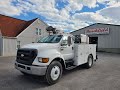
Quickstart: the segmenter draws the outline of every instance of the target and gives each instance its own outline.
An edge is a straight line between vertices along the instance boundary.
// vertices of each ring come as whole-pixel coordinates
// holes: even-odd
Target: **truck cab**
[[[56,35],[51,35],[41,38],[37,43],[27,44],[29,45],[24,45],[22,48],[18,49],[17,54],[15,65],[15,68],[22,72],[24,75],[33,74],[31,75],[36,75],[45,76],[47,83],[51,85],[52,84],[54,84],[61,78],[63,70],[69,70],[74,68],[78,66],[83,64],[88,68],[92,67],[94,60],[96,60],[96,45],[90,45],[88,42],[88,37],[85,37],[81,36],[81,39],[78,39],[79,43],[75,43],[75,38],[73,35],[69,34],[54,34]]]

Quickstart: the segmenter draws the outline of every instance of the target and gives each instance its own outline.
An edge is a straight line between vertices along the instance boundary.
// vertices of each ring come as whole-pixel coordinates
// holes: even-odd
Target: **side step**
[[[66,68],[66,70],[70,70],[76,68],[74,67],[78,67],[74,65],[73,66],[74,62],[73,60],[65,60]]]
[[[66,70],[70,70],[76,68],[78,66],[69,66],[71,67],[67,67]]]
[[[65,63],[72,63],[73,65],[74,61],[70,59],[71,60],[65,60]]]

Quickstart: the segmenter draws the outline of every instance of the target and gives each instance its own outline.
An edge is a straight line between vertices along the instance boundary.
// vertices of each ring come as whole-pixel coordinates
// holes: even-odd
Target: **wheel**
[[[86,68],[88,69],[92,67],[93,63],[93,58],[90,54],[88,57],[88,60],[86,64],[85,65]]]
[[[60,62],[58,61],[54,61],[48,66],[45,77],[48,84],[50,85],[54,84],[61,78],[62,74],[62,66]]]

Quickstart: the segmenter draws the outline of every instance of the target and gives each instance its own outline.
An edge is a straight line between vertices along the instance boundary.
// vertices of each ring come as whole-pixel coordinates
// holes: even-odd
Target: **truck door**
[[[61,51],[61,52],[65,60],[73,59],[74,55],[74,47],[73,49],[74,45],[74,44],[73,40],[71,36],[63,36],[63,38],[61,44],[61,49],[60,47]]]

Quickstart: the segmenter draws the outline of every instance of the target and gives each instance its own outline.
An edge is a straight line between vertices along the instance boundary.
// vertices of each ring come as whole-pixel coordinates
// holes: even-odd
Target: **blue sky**
[[[23,14],[22,14],[18,16],[15,16],[13,17],[25,20],[30,20],[38,17],[39,18],[43,20],[43,21],[47,20],[45,18],[45,16],[44,16],[30,12],[28,12],[27,15]],[[84,7],[80,10],[76,11],[76,13],[89,12],[95,12],[106,7],[106,5],[104,4],[96,3],[100,6],[94,8],[90,8],[86,6],[82,6]],[[56,0],[56,4],[55,7],[59,10],[60,10],[64,8],[66,8],[64,7],[70,3],[68,1],[64,2],[61,1],[63,0]],[[71,12],[70,15],[72,15],[75,13],[72,14]],[[13,3],[14,3],[14,2],[13,1]]]
[[[11,16],[17,18],[24,20],[30,20],[35,18],[39,18],[45,22],[49,25],[50,25],[57,28],[58,29],[63,30],[68,32],[79,29],[94,23],[103,23],[116,24],[120,24],[120,0],[1,0],[0,3],[0,14]]]

